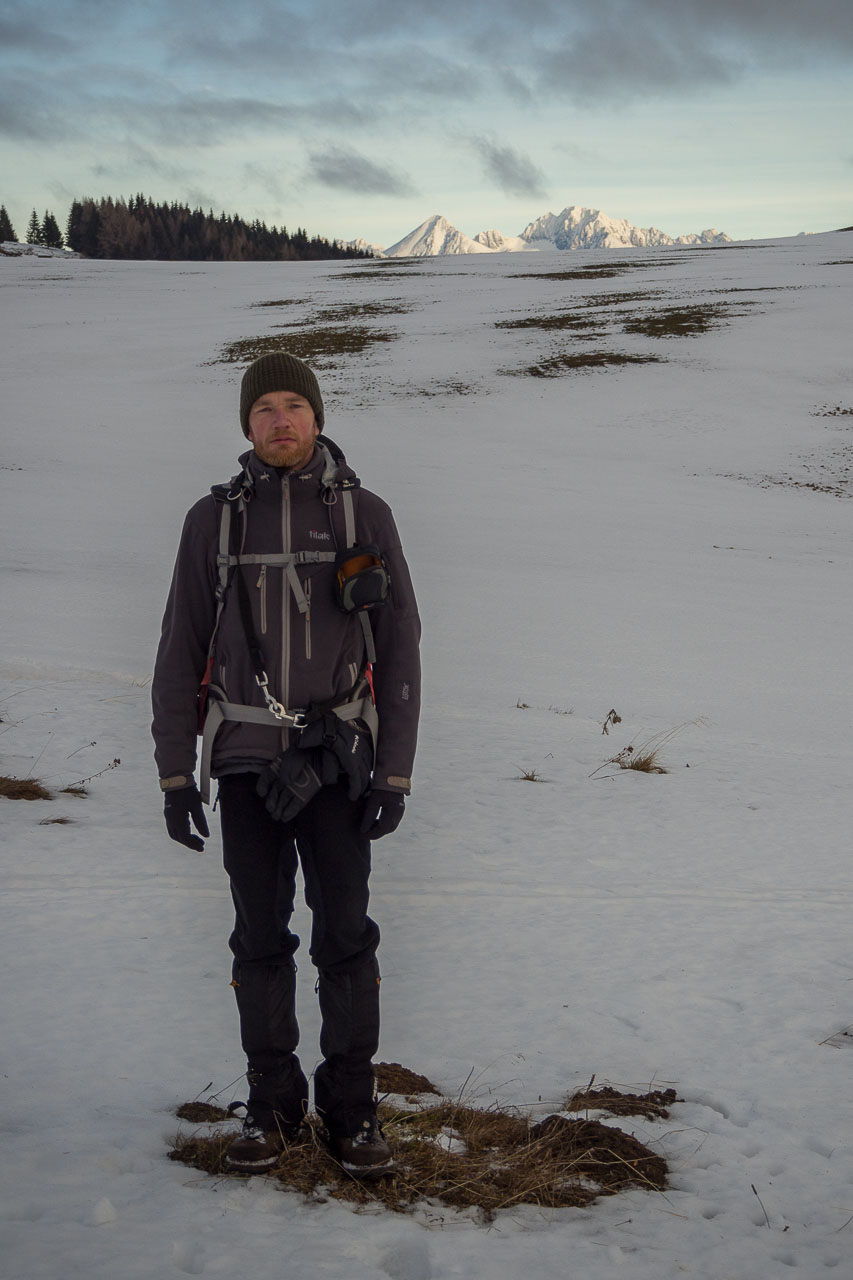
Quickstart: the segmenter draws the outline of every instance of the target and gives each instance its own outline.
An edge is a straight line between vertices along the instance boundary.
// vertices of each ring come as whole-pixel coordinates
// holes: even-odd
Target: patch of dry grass
[[[591,1081],[588,1087],[571,1094],[564,1105],[564,1110],[571,1112],[601,1111],[611,1115],[640,1115],[649,1120],[669,1118],[669,1108],[678,1101],[675,1089],[649,1091],[644,1094],[623,1093],[610,1086],[602,1086],[593,1090]]]
[[[619,352],[600,351],[596,352],[562,353],[543,359],[539,363],[515,369],[503,369],[501,373],[544,378],[561,376],[566,373],[586,371],[601,368],[661,362],[661,358],[653,355],[630,354]]]
[[[266,353],[286,352],[303,360],[327,365],[337,357],[361,354],[374,344],[391,342],[397,338],[396,332],[363,326],[353,325],[344,327],[331,326],[288,330],[286,337],[279,333],[240,339],[226,345],[217,359],[210,363],[250,363]]]
[[[335,280],[361,281],[366,280],[382,280],[387,283],[389,276],[389,272],[394,264],[390,259],[387,265],[374,261],[369,269],[353,269],[334,276]],[[406,277],[421,277],[438,273],[413,269],[408,264],[402,268],[396,268],[393,272],[393,278]]]
[[[707,303],[691,306],[665,307],[644,316],[631,318],[623,324],[624,332],[658,339],[700,335],[728,323],[732,315],[731,307],[721,303]]]
[[[227,1110],[210,1103],[198,1101],[183,1103],[176,1109],[175,1113],[178,1118],[196,1124],[215,1123],[227,1120],[231,1118]]]
[[[438,1088],[427,1078],[397,1063],[377,1063],[374,1068],[377,1090],[381,1093],[401,1095],[418,1095],[427,1094],[440,1095]]]
[[[651,736],[638,745],[629,744],[607,760],[588,776],[593,778],[609,765],[615,765],[622,769],[651,774],[665,774],[670,771],[660,762],[660,751],[673,738],[691,725],[698,726],[708,723],[706,718],[701,716]],[[620,722],[618,718],[614,723]]]
[[[818,409],[814,411],[812,416],[825,417],[853,416],[853,407],[840,405],[830,406],[825,404]]]
[[[314,317],[316,321],[326,323],[340,323],[345,321],[384,316],[408,314],[413,308],[402,300],[389,300],[347,304],[337,304],[319,310]]]
[[[523,1116],[497,1107],[483,1111],[446,1100],[434,1106],[407,1111],[381,1106],[380,1115],[396,1167],[393,1175],[369,1182],[352,1179],[327,1152],[316,1121],[310,1116],[302,1141],[285,1147],[280,1160],[268,1176],[314,1200],[338,1199],[357,1204],[371,1204],[402,1213],[420,1204],[443,1205],[461,1211],[474,1210],[483,1221],[491,1221],[499,1210],[522,1204],[551,1208],[586,1206],[599,1197],[635,1187],[661,1191],[666,1185],[667,1167],[664,1159],[622,1129],[598,1122],[553,1115],[535,1125]],[[234,1130],[213,1134],[176,1137],[169,1157],[218,1176],[229,1176],[223,1161]]]
[[[274,300],[264,300],[248,304],[250,308],[275,308],[299,305],[308,306],[307,300],[301,299],[276,299]]]
[[[495,322],[495,327],[500,329],[521,330],[528,329],[547,330],[563,330],[582,331],[597,330],[603,332],[606,327],[604,317],[594,317],[587,315],[580,315],[576,312],[559,312],[546,315],[537,315],[499,321]]]
[[[535,768],[528,769],[515,765],[519,770],[518,780],[523,780],[533,782],[543,782],[544,779]]]
[[[0,774],[0,796],[10,799],[37,800],[52,800],[54,796],[36,779],[18,779]]]

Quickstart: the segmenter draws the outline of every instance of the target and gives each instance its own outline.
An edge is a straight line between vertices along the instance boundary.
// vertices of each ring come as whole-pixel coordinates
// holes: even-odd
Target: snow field
[[[3,1256],[9,1279],[135,1277],[244,1274],[410,1280],[539,1277],[742,1280],[849,1273],[853,1175],[849,1145],[853,1044],[823,1043],[852,1023],[849,950],[850,504],[820,491],[755,483],[768,476],[808,480],[802,460],[847,447],[850,418],[813,416],[823,404],[851,406],[847,338],[851,283],[844,235],[725,250],[633,255],[643,265],[616,279],[564,282],[512,278],[534,256],[430,261],[420,275],[358,281],[347,264],[179,265],[2,260],[3,368],[8,407],[0,464],[3,523],[0,773],[38,776],[56,790],[122,760],[78,797],[0,803],[4,839]],[[413,310],[388,319],[402,336],[323,378],[329,433],[396,512],[424,617],[425,714],[413,796],[401,832],[374,846],[373,911],[383,930],[383,1060],[404,1062],[450,1092],[547,1113],[590,1078],[628,1088],[675,1087],[681,1099],[667,1123],[621,1122],[666,1155],[673,1174],[665,1197],[633,1192],[573,1213],[515,1209],[488,1231],[433,1206],[404,1219],[302,1201],[261,1180],[216,1182],[165,1160],[176,1104],[206,1091],[241,1097],[241,1063],[229,970],[230,905],[215,832],[202,856],[167,842],[151,757],[147,684],[181,519],[194,498],[236,470],[238,366],[211,363],[224,343],[296,317],[250,304],[289,296],[306,300],[299,319],[330,303],[404,297]],[[718,298],[733,287],[758,305],[699,338],[651,341],[617,333],[600,346],[665,355],[668,363],[541,380],[498,373],[541,357],[552,338],[493,328],[496,319],[572,306],[595,294],[661,289],[660,306]],[[623,746],[685,725],[662,749],[665,776],[598,768]],[[305,1067],[314,1066],[319,1027],[310,965],[301,951],[299,997]],[[567,270],[581,255],[540,255],[536,270]],[[604,737],[600,727],[611,706],[624,718]],[[455,381],[471,392],[423,394]]]

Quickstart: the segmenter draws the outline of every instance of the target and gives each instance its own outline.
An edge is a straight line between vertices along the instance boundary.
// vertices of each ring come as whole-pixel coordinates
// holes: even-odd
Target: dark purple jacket
[[[232,571],[245,575],[255,633],[264,656],[271,692],[288,710],[347,697],[366,665],[365,640],[358,616],[344,612],[336,602],[333,563],[299,565],[296,570],[309,610],[300,613],[282,567],[250,565]],[[197,702],[215,622],[221,504],[212,494],[195,503],[186,517],[164,617],[152,688],[155,755],[160,778],[192,777],[196,764]],[[382,552],[391,580],[390,602],[369,611],[376,649],[374,684],[380,735],[372,786],[408,794],[415,752],[420,701],[419,619],[411,580],[390,508],[374,493],[358,487],[353,492],[358,543],[375,543]],[[324,465],[317,449],[306,469],[295,473],[264,465],[252,450],[239,458],[254,491],[245,511],[245,553],[337,551],[347,546],[341,495],[330,506],[319,484]],[[209,698],[263,707],[241,617],[236,580],[228,586],[214,646]],[[261,768],[289,744],[289,731],[274,725],[228,721],[219,728],[213,745],[212,776]],[[340,457],[338,479],[355,477]]]

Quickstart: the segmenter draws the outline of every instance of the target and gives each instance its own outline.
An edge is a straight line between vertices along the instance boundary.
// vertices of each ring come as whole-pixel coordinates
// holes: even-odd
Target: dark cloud
[[[279,131],[358,128],[387,117],[404,121],[406,111],[434,112],[472,101],[488,101],[496,84],[505,100],[522,107],[561,97],[592,105],[720,85],[782,67],[841,67],[853,60],[853,2],[846,0],[638,0],[500,0],[429,0],[363,0],[349,7],[332,0],[148,0],[142,5],[118,5],[106,0],[4,0],[0,20],[0,60],[6,67],[0,92],[0,129],[14,137],[31,141],[78,132],[91,140],[134,126],[143,146],[194,145]],[[526,182],[511,157],[483,157],[510,188]],[[399,190],[401,179],[380,169],[372,178],[362,164],[363,180]],[[11,86],[31,76],[39,68],[39,93],[16,94]],[[318,171],[346,183],[345,165],[322,161]]]
[[[49,85],[43,84],[36,85],[32,78],[25,75],[9,75],[0,79],[0,135],[16,141],[31,142],[42,142],[63,138],[68,130],[63,118],[60,105]]]
[[[13,53],[18,56],[29,54],[38,58],[53,57],[71,52],[75,46],[66,36],[39,24],[23,14],[13,15],[10,10],[8,16],[0,13],[0,47],[6,54]]]
[[[493,138],[478,137],[471,140],[472,145],[482,160],[486,176],[506,194],[521,197],[546,198],[545,175],[526,155],[510,146],[498,144]]]
[[[678,89],[733,82],[757,70],[847,60],[853,55],[853,7],[848,0],[817,0],[808,6],[788,0],[721,0],[710,5],[700,0],[601,0],[593,7],[569,7],[567,24],[554,30],[548,45],[541,44],[533,65],[537,80],[542,89],[585,100],[597,92],[621,98],[663,94]]]
[[[408,177],[391,167],[378,164],[354,151],[331,145],[326,150],[311,153],[308,179],[330,187],[358,194],[403,197],[415,194]]]
[[[480,68],[473,60],[463,61],[451,56],[445,57],[416,44],[406,42],[394,45],[391,49],[371,52],[359,59],[358,67],[362,79],[396,100],[431,98],[443,101],[468,100],[476,96],[483,87],[484,79]]]

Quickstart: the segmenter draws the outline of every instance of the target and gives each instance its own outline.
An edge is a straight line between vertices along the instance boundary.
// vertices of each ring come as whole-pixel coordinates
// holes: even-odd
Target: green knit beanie
[[[296,393],[309,401],[315,413],[318,429],[322,431],[324,423],[324,408],[317,378],[307,364],[286,352],[282,351],[263,355],[252,363],[245,372],[241,384],[240,407],[240,420],[244,435],[249,436],[249,413],[255,401],[265,394],[275,391],[288,391]]]

